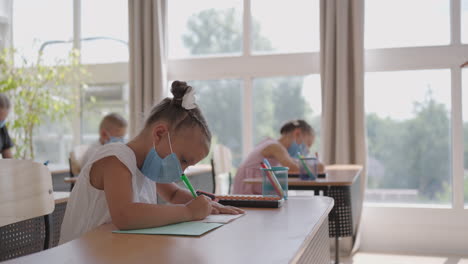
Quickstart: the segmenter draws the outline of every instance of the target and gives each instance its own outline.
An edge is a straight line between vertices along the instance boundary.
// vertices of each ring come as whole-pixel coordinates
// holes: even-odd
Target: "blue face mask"
[[[122,137],[117,137],[109,136],[109,138],[105,144],[114,143],[125,143],[124,138]]]
[[[182,169],[179,161],[176,154],[172,150],[171,141],[168,133],[169,145],[171,150],[171,154],[170,154],[163,159],[157,153],[154,146],[149,152],[146,157],[142,167],[141,171],[145,176],[153,181],[160,183],[170,183],[179,181],[182,174]]]
[[[6,122],[6,120],[2,120],[1,122],[0,120],[0,128],[3,128],[5,126]]]
[[[294,140],[288,148],[289,149],[287,149],[290,156],[294,158],[298,158],[298,153],[300,153],[302,155],[306,154],[307,150],[307,148],[305,144],[303,143],[299,144]]]

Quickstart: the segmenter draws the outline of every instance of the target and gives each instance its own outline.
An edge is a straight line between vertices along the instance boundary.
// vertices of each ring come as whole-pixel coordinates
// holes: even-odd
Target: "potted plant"
[[[41,52],[36,62],[30,61],[23,57],[18,61],[19,54],[14,48],[6,48],[0,54],[0,92],[7,93],[13,103],[12,112],[12,117],[9,122],[9,127],[15,141],[15,158],[24,159],[34,159],[35,154],[33,140],[34,130],[43,123],[48,120],[55,121],[60,121],[67,117],[71,113],[79,99],[80,88],[84,85],[83,80],[87,73],[84,67],[80,64],[78,51],[74,50],[71,51],[68,58],[63,60],[58,60],[52,65],[46,65],[43,61]]]

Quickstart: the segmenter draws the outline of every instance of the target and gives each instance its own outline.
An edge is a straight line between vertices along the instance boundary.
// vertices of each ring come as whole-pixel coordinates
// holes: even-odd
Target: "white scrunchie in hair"
[[[184,109],[188,110],[196,108],[197,106],[195,102],[196,101],[195,94],[195,90],[191,87],[190,86],[183,97],[182,102],[182,104],[181,104]]]

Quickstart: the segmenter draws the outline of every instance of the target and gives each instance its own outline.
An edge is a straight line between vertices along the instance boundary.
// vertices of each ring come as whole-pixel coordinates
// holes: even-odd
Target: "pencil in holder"
[[[288,196],[288,172],[289,168],[285,167],[274,167],[270,168],[261,168],[262,176],[262,196],[279,196],[286,200]]]
[[[300,179],[305,180],[314,180],[317,178],[318,170],[318,162],[316,158],[314,157],[304,157],[299,159],[300,165],[300,171],[299,175]]]

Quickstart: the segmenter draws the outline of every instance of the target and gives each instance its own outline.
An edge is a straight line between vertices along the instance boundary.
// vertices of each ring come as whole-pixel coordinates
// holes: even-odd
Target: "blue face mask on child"
[[[145,176],[153,181],[160,183],[170,183],[174,182],[179,181],[182,173],[182,169],[177,155],[173,152],[171,144],[170,136],[168,133],[169,144],[171,152],[168,156],[163,159],[159,156],[155,149],[154,145],[147,155],[143,164],[141,171]]]
[[[0,128],[3,128],[5,126],[6,122],[6,120],[2,120],[1,122],[0,120]]]
[[[294,140],[288,148],[289,149],[287,149],[290,156],[294,158],[298,158],[298,153],[301,153],[302,155],[306,154],[307,147],[306,146],[304,143],[299,144]]]
[[[105,144],[114,143],[125,143],[124,140],[124,138],[122,137],[117,137],[109,136],[109,138]]]

